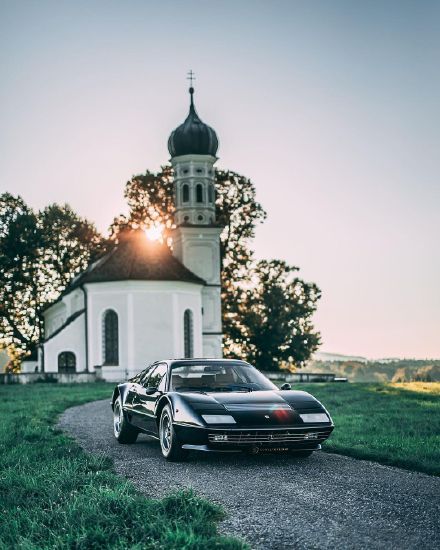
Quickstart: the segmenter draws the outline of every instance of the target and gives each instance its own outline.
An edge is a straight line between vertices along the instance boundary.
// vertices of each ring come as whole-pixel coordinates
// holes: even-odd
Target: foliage
[[[329,411],[335,424],[335,429],[328,441],[323,445],[326,450],[358,458],[369,460],[435,475],[440,475],[440,383],[431,383],[414,382],[409,384],[354,384],[350,383],[308,384],[298,384],[295,389],[309,391],[323,403]]]
[[[0,352],[6,352],[8,359],[8,361],[4,367],[4,372],[9,373],[16,373],[20,371],[20,366],[22,361],[25,357],[25,353],[19,348],[13,344],[8,345],[0,348]]]
[[[282,363],[288,362],[301,367],[320,344],[320,335],[314,331],[311,319],[321,292],[314,283],[306,283],[294,275],[299,270],[279,260],[268,261],[264,260],[255,264],[250,274],[250,283],[246,286],[237,283],[234,288],[235,297],[225,305],[226,336],[229,340],[227,344],[232,354],[250,360],[261,370],[277,370]]]
[[[39,212],[35,212],[27,206],[21,197],[15,197],[5,192],[0,198],[0,342],[5,345],[13,344],[23,352],[28,352],[39,339],[42,332],[42,311],[45,306],[56,298],[78,272],[85,269],[90,259],[99,254],[103,240],[92,224],[79,216],[67,205],[52,204]]]
[[[216,213],[217,223],[224,228],[221,235],[221,253],[223,272],[235,279],[243,277],[252,255],[249,242],[254,236],[256,224],[261,222],[265,219],[266,215],[261,205],[256,201],[255,188],[250,180],[232,171],[222,171],[216,170]],[[111,228],[113,236],[126,227],[149,227],[154,224],[165,228],[165,236],[169,238],[170,230],[174,227],[173,220],[175,210],[174,197],[173,171],[170,166],[163,166],[160,172],[156,173],[148,171],[144,174],[135,176],[126,184],[125,195],[129,208],[128,216],[121,215],[115,219]]]
[[[2,455],[2,469],[0,481],[0,513],[2,526],[0,541],[0,549],[25,548],[125,549],[130,548],[157,549],[240,549],[245,547],[240,541],[219,535],[216,524],[225,516],[220,507],[200,498],[190,491],[176,493],[161,499],[145,498],[124,478],[116,476],[108,459],[87,454],[52,425],[58,414],[70,406],[101,398],[108,398],[112,390],[112,385],[95,383],[57,386],[41,385],[6,387],[0,387],[0,447]]]
[[[112,236],[115,237],[122,230],[127,227],[143,227],[147,228],[153,225],[162,226],[165,230],[165,236],[167,237],[171,228],[173,227],[173,217],[175,209],[174,205],[173,186],[173,169],[169,166],[163,166],[160,172],[154,173],[147,170],[145,174],[134,176],[126,185],[124,195],[127,201],[129,209],[128,216],[121,215],[115,218],[111,228]]]
[[[265,219],[266,213],[256,199],[255,187],[249,179],[232,171],[216,170],[216,222],[224,228],[221,234],[223,329],[225,336],[225,355],[242,357],[253,361],[263,369],[276,369],[281,361],[290,360],[300,367],[319,344],[319,335],[313,331],[311,318],[320,295],[316,285],[306,283],[290,275],[298,269],[279,261],[255,262],[251,245],[255,232],[256,225]],[[129,216],[120,216],[114,220],[112,231],[114,236],[126,226],[139,227],[161,226],[165,228],[165,236],[169,237],[173,224],[173,215],[175,210],[172,167],[166,166],[157,174],[148,171],[143,175],[134,176],[126,185],[125,194],[129,208]]]

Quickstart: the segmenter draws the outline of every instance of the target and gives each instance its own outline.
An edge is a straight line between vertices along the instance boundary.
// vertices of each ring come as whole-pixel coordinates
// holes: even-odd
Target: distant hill
[[[356,382],[388,382],[431,381],[440,381],[440,360],[388,359],[377,361],[369,361],[362,357],[358,359],[346,356],[334,354],[316,354],[315,359],[311,360],[307,366],[301,372],[332,373],[339,377],[346,377],[349,381]],[[331,358],[325,360],[317,358],[324,355]],[[343,358],[342,360],[335,357]]]
[[[368,360],[367,358],[360,356],[350,356],[341,354],[322,352],[317,352],[314,356],[314,360],[319,361],[326,361],[330,362],[339,361],[350,361],[367,362]]]

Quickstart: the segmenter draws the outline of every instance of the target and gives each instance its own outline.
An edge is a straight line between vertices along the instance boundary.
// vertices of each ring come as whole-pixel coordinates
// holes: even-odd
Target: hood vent
[[[233,412],[263,411],[268,411],[287,410],[291,411],[293,409],[286,403],[239,403],[235,404],[231,403],[225,403],[224,406],[228,411]]]

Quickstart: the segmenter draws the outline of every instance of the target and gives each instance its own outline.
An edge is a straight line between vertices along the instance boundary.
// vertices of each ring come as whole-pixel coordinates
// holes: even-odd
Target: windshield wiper
[[[198,387],[190,386],[180,386],[182,387],[177,387],[176,386],[175,391],[194,391],[203,393],[207,391],[215,391],[211,388],[207,387],[202,387],[196,386]]]
[[[250,392],[254,391],[254,389],[248,386],[231,384],[231,385],[228,386],[228,389],[230,389],[230,391],[245,391]]]

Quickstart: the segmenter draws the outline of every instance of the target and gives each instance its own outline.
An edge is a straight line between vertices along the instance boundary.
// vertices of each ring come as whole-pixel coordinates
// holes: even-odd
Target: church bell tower
[[[203,345],[203,356],[208,357],[222,357],[222,345],[220,263],[220,236],[222,229],[216,222],[215,203],[215,172],[214,165],[217,160],[218,139],[214,130],[200,120],[194,105],[194,87],[189,87],[190,105],[189,113],[185,121],[170,134],[168,146],[174,171],[175,213],[176,228],[173,232],[173,253],[185,266],[207,283],[202,291]],[[192,71],[190,77],[192,85]]]

